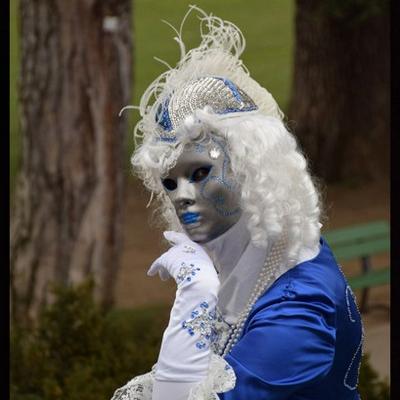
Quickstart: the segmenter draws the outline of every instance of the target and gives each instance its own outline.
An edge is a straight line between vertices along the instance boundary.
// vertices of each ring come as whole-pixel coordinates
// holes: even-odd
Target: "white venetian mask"
[[[162,181],[164,187],[175,208],[178,217],[184,229],[190,238],[195,242],[204,243],[217,237],[225,232],[238,221],[242,213],[240,205],[240,188],[234,177],[230,167],[230,160],[224,144],[219,140],[213,138],[208,144],[194,143],[186,144],[176,164]]]

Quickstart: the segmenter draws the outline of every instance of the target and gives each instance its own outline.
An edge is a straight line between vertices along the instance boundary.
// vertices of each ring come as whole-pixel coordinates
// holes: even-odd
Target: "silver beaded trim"
[[[361,358],[358,366],[357,379],[356,384],[353,386],[347,383],[348,375],[349,374],[354,362],[357,355],[361,349],[364,339],[364,332],[362,332],[362,336],[359,344],[356,351],[353,356],[345,375],[343,383],[345,387],[352,391],[356,389],[358,385],[359,376],[361,363]]]
[[[346,288],[346,302],[348,314],[349,320],[353,323],[354,323],[357,321],[353,318],[350,307],[349,294],[353,297],[355,304],[356,302],[355,296],[351,289],[349,285],[347,285]]]
[[[232,90],[231,85],[227,84],[225,79],[216,77],[204,77],[189,82],[175,93],[171,98],[168,107],[170,118],[173,128],[176,129],[183,120],[197,109],[202,109],[206,106],[210,106],[214,112],[221,114],[229,112],[236,112],[253,110],[258,109],[254,102],[245,92],[238,88]]]
[[[361,357],[363,354],[363,345],[365,337],[365,334],[363,322],[361,316],[355,296],[349,285],[346,285],[346,302],[349,318],[351,322],[356,322],[352,317],[348,295],[349,291],[354,299],[354,303],[356,307],[357,312],[360,318],[361,328],[362,332],[360,341],[358,346],[355,352],[352,357],[350,364],[346,371],[343,382],[343,385],[350,390],[354,390],[358,387],[361,363],[361,358],[358,366],[357,379],[356,385],[352,386],[347,383],[348,376],[358,353],[361,351]],[[347,282],[345,275],[342,270],[341,265],[337,264],[340,271],[342,275],[346,282]]]

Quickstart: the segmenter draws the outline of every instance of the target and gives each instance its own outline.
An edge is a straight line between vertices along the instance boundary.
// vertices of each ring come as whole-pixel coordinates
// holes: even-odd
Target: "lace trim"
[[[217,393],[223,393],[235,388],[236,378],[233,368],[221,357],[215,354],[211,354],[210,362],[207,376],[204,381],[191,389],[188,400],[219,400]],[[152,393],[155,370],[155,364],[151,371],[145,374],[137,376],[131,380],[125,385],[115,391],[111,400],[152,400]]]
[[[233,368],[220,356],[215,354],[211,354],[211,357],[207,376],[203,382],[191,389],[188,400],[220,400],[216,393],[223,393],[233,389],[236,383],[236,378]]]
[[[127,384],[120,388],[115,391],[111,400],[151,400],[155,370],[155,364],[151,371],[145,374],[137,376],[129,381]]]

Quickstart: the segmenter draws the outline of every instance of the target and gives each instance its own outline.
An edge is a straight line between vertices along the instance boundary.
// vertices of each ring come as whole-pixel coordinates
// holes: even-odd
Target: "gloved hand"
[[[174,304],[171,310],[169,323],[163,335],[160,351],[155,371],[155,377],[152,400],[158,400],[187,398],[191,386],[199,383],[206,377],[208,369],[211,351],[210,344],[214,332],[213,327],[215,316],[215,309],[220,283],[212,261],[204,249],[198,244],[194,242],[186,235],[182,233],[168,231],[163,233],[167,240],[172,244],[171,248],[155,260],[148,271],[148,275],[153,276],[158,273],[163,280],[173,277],[178,285]],[[164,396],[168,391],[168,397]]]
[[[153,262],[147,273],[150,276],[154,276],[158,272],[161,279],[165,280],[172,276],[178,285],[185,281],[188,282],[201,271],[202,279],[208,279],[210,285],[216,281],[219,283],[216,271],[213,264],[212,260],[201,246],[192,241],[186,234],[172,231],[165,231],[164,236],[173,246]]]

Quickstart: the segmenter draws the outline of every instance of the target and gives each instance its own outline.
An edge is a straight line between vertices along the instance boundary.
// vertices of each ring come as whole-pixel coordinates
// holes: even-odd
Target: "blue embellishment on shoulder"
[[[348,315],[350,322],[355,323],[357,319],[353,318],[353,314],[351,308],[350,300],[349,296],[351,295],[351,296],[353,300],[353,304],[357,303],[356,302],[355,296],[350,286],[348,284],[346,287],[346,303],[347,307]]]
[[[353,356],[349,366],[346,372],[343,383],[346,388],[352,391],[356,389],[358,385],[359,376],[361,363],[362,350],[363,340],[363,334],[358,346]]]
[[[348,316],[350,322],[353,323],[360,321],[361,325],[361,337],[358,345],[353,355],[349,365],[346,371],[343,383],[346,388],[353,391],[357,388],[358,384],[361,362],[362,352],[362,348],[364,340],[364,330],[360,314],[358,310],[356,299],[354,294],[350,286],[346,285],[345,293]],[[343,271],[339,265],[339,269],[344,277]]]

